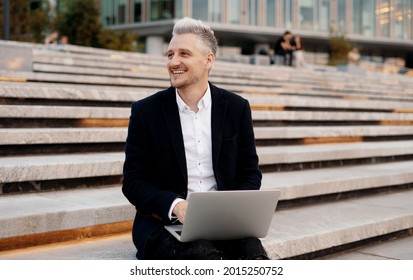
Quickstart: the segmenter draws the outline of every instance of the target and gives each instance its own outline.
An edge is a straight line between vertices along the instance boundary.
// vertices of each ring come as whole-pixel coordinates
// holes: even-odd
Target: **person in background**
[[[202,240],[181,243],[165,229],[164,225],[175,223],[185,223],[188,202],[187,198],[196,191],[255,190],[260,189],[262,176],[259,169],[250,107],[248,101],[238,95],[216,86],[209,82],[209,73],[213,66],[217,49],[217,41],[210,27],[197,20],[185,18],[176,22],[167,51],[167,65],[171,86],[144,99],[133,103],[131,113],[125,150],[124,177],[122,190],[127,199],[137,208],[132,234],[133,241],[137,249],[137,259],[269,259],[258,237],[236,240],[216,241]]]
[[[349,64],[358,65],[360,61],[360,55],[359,51],[357,47],[353,47],[348,54],[348,60]]]
[[[304,46],[302,42],[302,38],[300,36],[296,35],[292,38],[291,43],[292,44],[290,44],[293,51],[293,58],[294,62],[293,63],[296,68],[300,68],[305,66],[304,59]]]
[[[290,43],[291,39],[291,32],[287,31],[285,31],[282,37],[279,38],[276,42],[274,46],[275,64],[279,64],[277,62],[277,57],[282,57],[283,59],[283,65],[292,66],[292,54],[293,48],[292,48]]]

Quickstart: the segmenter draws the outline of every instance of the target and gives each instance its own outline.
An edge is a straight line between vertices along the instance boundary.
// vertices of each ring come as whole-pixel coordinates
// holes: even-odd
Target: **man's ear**
[[[207,55],[207,61],[206,66],[207,70],[210,70],[212,67],[215,61],[215,55],[211,52],[210,51]]]

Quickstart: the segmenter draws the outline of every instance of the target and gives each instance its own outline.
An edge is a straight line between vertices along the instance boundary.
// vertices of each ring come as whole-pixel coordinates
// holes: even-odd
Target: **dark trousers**
[[[191,242],[180,242],[167,231],[163,227],[153,234],[146,246],[145,255],[145,259],[160,260],[215,260],[224,259],[231,260],[242,259],[246,260],[250,259],[269,259],[267,254],[260,241],[258,238],[249,238],[237,240],[215,241],[200,240]]]

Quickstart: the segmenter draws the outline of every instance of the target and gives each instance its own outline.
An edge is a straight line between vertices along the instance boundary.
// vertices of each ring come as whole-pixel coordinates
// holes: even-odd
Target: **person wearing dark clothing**
[[[255,190],[260,189],[262,176],[258,164],[250,105],[247,100],[238,95],[216,86],[209,82],[209,73],[215,61],[217,42],[212,30],[200,21],[184,17],[175,24],[166,55],[168,60],[167,65],[171,86],[144,99],[133,103],[131,113],[125,151],[126,155],[123,172],[124,178],[122,190],[125,196],[137,209],[132,231],[132,238],[137,250],[137,259],[269,259],[258,237],[238,240],[216,241],[203,240],[181,243],[164,229],[165,225],[176,223],[184,224],[188,205],[187,198],[196,191]]]
[[[276,42],[274,46],[274,55],[277,56],[281,56],[283,59],[283,64],[286,65],[291,66],[292,64],[292,52],[293,50],[290,44],[291,38],[291,34],[289,31],[285,31],[282,37],[279,38]]]

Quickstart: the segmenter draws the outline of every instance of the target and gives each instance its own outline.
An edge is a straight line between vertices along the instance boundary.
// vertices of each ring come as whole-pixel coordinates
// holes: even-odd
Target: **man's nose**
[[[168,62],[168,65],[171,66],[171,67],[180,65],[181,62],[178,56],[175,55],[171,57]]]

